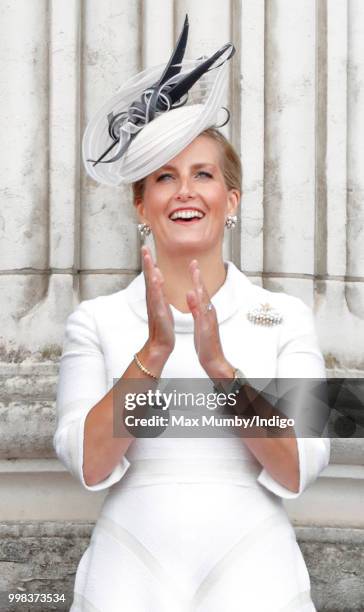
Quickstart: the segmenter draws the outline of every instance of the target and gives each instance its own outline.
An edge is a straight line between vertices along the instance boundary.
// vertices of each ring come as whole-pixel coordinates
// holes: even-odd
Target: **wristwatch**
[[[227,395],[231,393],[238,393],[243,386],[248,383],[248,380],[244,374],[240,369],[236,368],[234,371],[234,377],[226,390],[220,382],[214,384],[213,388],[214,388],[215,392],[219,393],[223,393]]]

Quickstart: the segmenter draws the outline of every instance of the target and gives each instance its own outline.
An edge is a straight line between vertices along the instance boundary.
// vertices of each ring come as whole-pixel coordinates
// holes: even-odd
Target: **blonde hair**
[[[242,167],[240,158],[234,148],[224,135],[215,128],[211,127],[202,132],[199,136],[207,136],[217,143],[220,149],[221,155],[221,163],[224,179],[228,190],[237,189],[241,194],[242,188]],[[139,199],[143,197],[145,184],[145,177],[131,184],[133,195],[134,203]]]

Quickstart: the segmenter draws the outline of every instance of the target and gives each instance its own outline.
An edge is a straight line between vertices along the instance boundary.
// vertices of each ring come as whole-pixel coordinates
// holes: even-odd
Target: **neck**
[[[198,261],[202,279],[209,295],[211,299],[224,283],[226,278],[226,272],[221,252],[212,254],[208,253],[184,254],[165,257],[162,253],[157,253],[156,262],[162,273],[164,278],[164,292],[168,303],[172,305],[181,312],[190,313],[186,300],[186,293],[193,288],[192,278],[189,269],[189,265],[194,258]]]

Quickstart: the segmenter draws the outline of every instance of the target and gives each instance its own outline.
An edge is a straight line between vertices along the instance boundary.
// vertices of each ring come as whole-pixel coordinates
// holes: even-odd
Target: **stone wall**
[[[51,441],[55,425],[55,392],[65,319],[79,301],[126,287],[140,269],[136,220],[128,189],[113,190],[93,183],[85,176],[80,163],[80,138],[87,120],[104,99],[137,70],[166,60],[187,11],[191,22],[190,56],[209,53],[231,38],[238,49],[231,70],[228,100],[233,119],[226,131],[241,154],[245,170],[240,229],[227,235],[224,252],[259,285],[299,296],[314,309],[321,346],[330,377],[363,377],[364,311],[363,191],[364,123],[364,9],[362,0],[198,0],[11,0],[0,0],[1,129],[2,141],[0,172],[1,196],[0,215],[0,593],[43,590],[67,593],[68,605],[76,568],[104,495],[86,493],[56,460]],[[360,438],[334,440],[330,466],[301,498],[286,504],[307,560],[318,610],[335,612],[364,610],[362,544],[363,540],[364,444]]]

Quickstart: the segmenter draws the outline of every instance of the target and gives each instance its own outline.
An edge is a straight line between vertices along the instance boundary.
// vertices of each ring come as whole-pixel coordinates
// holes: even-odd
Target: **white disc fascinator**
[[[100,183],[112,186],[134,182],[145,177],[165,164],[179,153],[203,131],[209,127],[216,126],[219,112],[221,110],[228,77],[228,61],[236,51],[231,43],[226,44],[210,57],[193,60],[183,60],[187,42],[189,25],[187,15],[183,28],[167,66],[157,66],[146,69],[127,81],[123,87],[110,99],[105,103],[87,125],[83,140],[83,159],[88,175]]]

